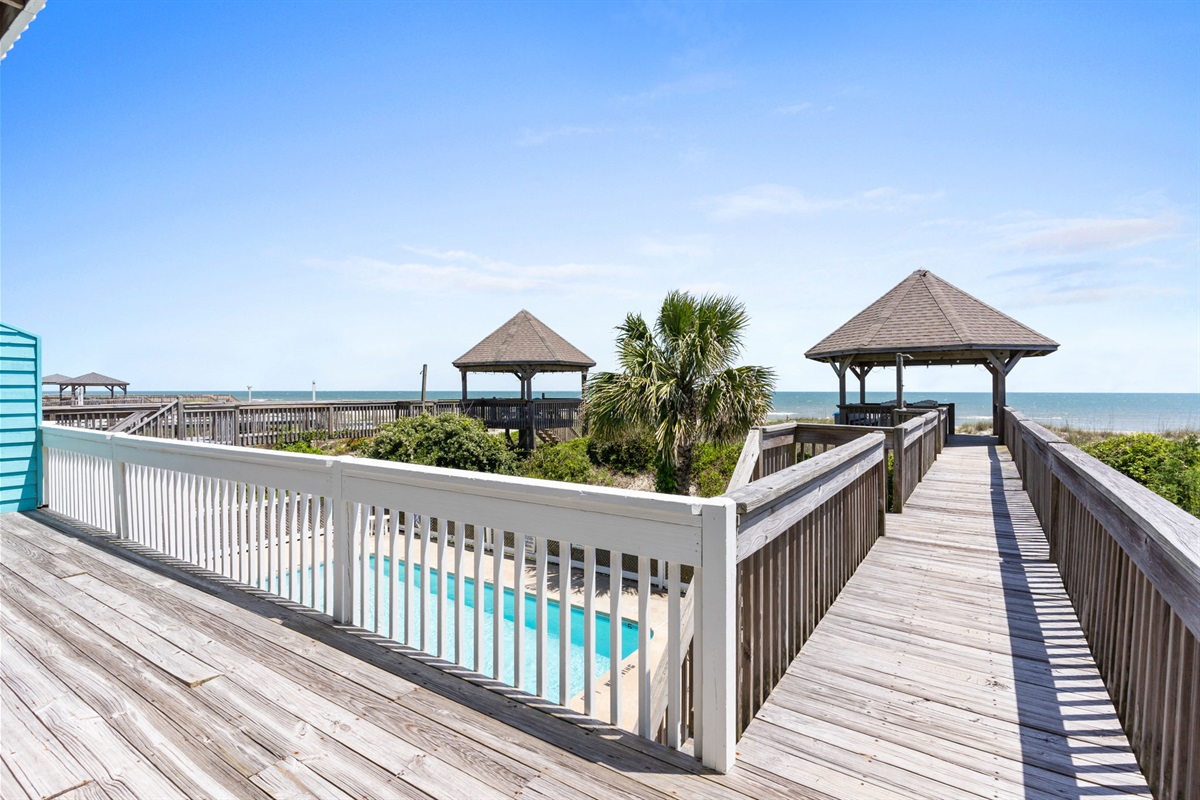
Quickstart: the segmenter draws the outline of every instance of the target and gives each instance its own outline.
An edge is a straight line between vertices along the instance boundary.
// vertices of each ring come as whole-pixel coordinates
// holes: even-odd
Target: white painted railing
[[[666,675],[668,745],[678,748],[692,736],[695,755],[707,766],[726,772],[733,765],[735,733],[735,508],[732,500],[676,497],[360,459],[323,457],[155,439],[43,425],[47,497],[51,509],[247,585],[266,590],[433,655],[649,737],[652,723],[652,675]],[[690,573],[695,606],[693,679],[686,690],[680,668],[656,670],[656,660],[679,654],[681,576]],[[613,564],[637,558],[637,578],[617,582],[619,592],[598,586],[597,553]],[[650,582],[651,560],[667,563],[667,592],[656,591]],[[626,658],[623,633],[631,622],[638,626],[636,647]],[[567,553],[579,553],[582,569],[562,569]],[[512,614],[488,614],[511,598]],[[598,675],[605,653],[615,653],[604,675]],[[560,555],[558,570],[548,568],[552,549]],[[573,631],[551,645],[552,632]],[[694,729],[686,730],[689,707],[694,711]],[[569,674],[582,669],[578,691]],[[515,553],[505,558],[505,540]]]

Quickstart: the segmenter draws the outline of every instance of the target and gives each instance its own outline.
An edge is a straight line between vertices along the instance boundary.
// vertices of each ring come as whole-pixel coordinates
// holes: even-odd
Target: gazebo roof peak
[[[572,371],[585,371],[596,364],[593,360],[575,347],[529,312],[523,309],[452,363],[455,367],[465,371],[498,371],[509,372],[522,367],[541,372]]]
[[[1045,355],[1057,349],[1058,343],[947,282],[928,270],[919,269],[877,300],[808,350],[805,355],[813,360],[832,361],[854,354],[856,363],[889,363],[898,351],[912,355],[915,363],[985,361],[983,351],[1021,351],[1025,356]]]

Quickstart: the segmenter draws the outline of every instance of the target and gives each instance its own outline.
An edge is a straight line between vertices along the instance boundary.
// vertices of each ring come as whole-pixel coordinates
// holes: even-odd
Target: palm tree
[[[686,494],[689,490],[692,461],[698,441],[728,441],[745,436],[751,426],[761,423],[770,409],[775,379],[774,371],[761,366],[732,366],[742,349],[742,337],[749,318],[744,306],[734,298],[709,295],[699,298],[676,290],[665,297],[653,333],[639,314],[629,314],[616,331],[620,373],[596,373],[586,386],[587,413],[592,434],[604,440],[641,432],[652,432],[656,445],[658,471],[656,485],[661,492]]]

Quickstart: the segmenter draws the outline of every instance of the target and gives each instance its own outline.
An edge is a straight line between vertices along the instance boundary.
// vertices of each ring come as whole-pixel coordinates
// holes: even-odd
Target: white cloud
[[[1119,300],[1123,302],[1137,298],[1147,298],[1173,296],[1181,294],[1179,290],[1167,287],[1152,287],[1135,284],[1125,284],[1100,287],[1055,287],[1043,291],[1031,290],[1015,293],[1008,304],[1014,307],[1023,307],[1096,304]]]
[[[697,258],[706,258],[712,254],[712,240],[710,236],[704,235],[698,235],[670,237],[654,235],[642,237],[638,245],[638,252],[643,255],[658,258],[690,257]]]
[[[1040,264],[1003,271],[995,276],[1012,284],[1005,305],[1015,307],[1059,306],[1094,304],[1150,298],[1176,296],[1182,293],[1178,287],[1150,283],[1146,275],[1140,275],[1137,281],[1130,280],[1128,272],[1122,265],[1099,263],[1076,263],[1072,264]]]
[[[602,132],[602,129],[588,126],[570,125],[564,125],[556,127],[540,130],[525,129],[516,141],[515,145],[524,147],[542,145],[554,139],[559,138],[594,134]]]
[[[737,84],[729,75],[718,73],[704,73],[690,76],[677,81],[662,83],[648,90],[629,95],[624,95],[617,98],[618,103],[632,105],[644,105],[673,96],[701,94],[726,89]]]
[[[1152,217],[1051,219],[1015,225],[1008,229],[1001,245],[1004,250],[1023,253],[1065,254],[1077,254],[1133,247],[1172,236],[1179,227],[1179,220],[1173,216]]]
[[[833,111],[834,105],[826,105],[819,107],[811,102],[806,101],[800,103],[790,104],[779,106],[774,109],[774,113],[786,116],[794,116],[802,114],[810,114],[827,113]]]
[[[355,256],[336,260],[310,259],[306,265],[334,273],[379,291],[424,294],[460,293],[473,291],[512,293],[545,290],[613,293],[620,282],[613,279],[629,273],[627,269],[619,266],[576,263],[541,265],[518,265],[463,251],[422,250],[409,248],[415,255],[424,256],[424,260],[394,261]]]
[[[881,187],[838,198],[810,197],[797,188],[778,184],[761,184],[723,195],[708,198],[702,203],[708,208],[709,216],[715,219],[735,219],[762,214],[785,215],[807,215],[832,210],[876,211],[895,212],[938,199],[944,194],[940,191],[927,194],[907,193],[891,187]]]

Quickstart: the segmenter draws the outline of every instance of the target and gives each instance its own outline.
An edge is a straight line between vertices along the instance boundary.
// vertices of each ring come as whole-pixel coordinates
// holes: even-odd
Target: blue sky
[[[744,362],[774,366],[782,390],[833,390],[836,376],[802,352],[912,272],[923,267],[1062,343],[1058,354],[1021,363],[1010,378],[1009,391],[1200,391],[1200,3],[629,3],[167,2],[51,0],[0,66],[0,312],[6,322],[43,335],[45,370],[72,375],[94,370],[129,380],[133,389],[308,389],[417,389],[422,362],[430,364],[430,388],[458,388],[451,361],[524,307],[609,369],[614,366],[613,329],[632,310],[650,316],[672,288],[737,295],[751,312]],[[983,368],[908,370],[910,391],[990,391]],[[474,376],[473,389],[516,389],[515,378]],[[576,389],[577,377],[544,376],[534,389]],[[882,372],[870,386],[885,391],[894,379]]]

